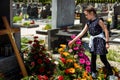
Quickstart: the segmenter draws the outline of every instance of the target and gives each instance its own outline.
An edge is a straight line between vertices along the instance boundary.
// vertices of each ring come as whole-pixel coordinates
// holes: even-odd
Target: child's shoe
[[[108,75],[108,80],[118,80],[118,77],[114,76],[115,75],[110,75],[109,77]]]
[[[95,79],[97,78],[97,73],[92,72],[92,78]]]

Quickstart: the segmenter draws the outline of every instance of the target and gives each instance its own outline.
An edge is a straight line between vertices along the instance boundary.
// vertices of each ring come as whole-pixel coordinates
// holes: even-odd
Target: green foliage
[[[22,37],[21,40],[21,51],[24,51],[22,50],[27,49],[27,48],[28,44],[27,46],[29,39],[25,37]]]
[[[120,52],[119,54],[117,51],[109,49],[107,56],[108,60],[115,61],[116,62],[120,62],[120,59],[117,57],[120,56]],[[91,53],[89,51],[85,51],[85,54],[90,57],[91,57]],[[98,58],[100,57],[98,56],[97,56]]]
[[[48,15],[47,19],[51,19],[53,17],[49,16]]]
[[[51,24],[46,24],[46,26],[42,29],[44,30],[48,30],[52,28]]]
[[[41,2],[43,4],[47,3],[51,3],[53,1],[51,0],[39,0],[39,2]]]
[[[116,52],[118,51],[112,50],[110,48],[108,55],[107,56],[109,60],[113,61],[120,62],[120,59],[117,57],[120,56],[120,53]]]
[[[18,16],[14,16],[13,18],[13,22],[16,23],[17,22],[21,22],[22,21],[22,17]]]
[[[30,22],[25,22],[24,21],[23,26],[30,26]]]
[[[117,27],[117,29],[120,29],[120,24],[118,24]]]

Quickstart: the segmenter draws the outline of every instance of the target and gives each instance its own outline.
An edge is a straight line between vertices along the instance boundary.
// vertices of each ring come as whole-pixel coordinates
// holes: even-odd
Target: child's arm
[[[106,41],[106,48],[109,48],[109,43],[108,45],[109,39],[109,33],[107,27],[102,20],[99,20],[99,24],[102,28],[105,33]]]
[[[69,48],[71,45],[72,47],[72,45],[76,40],[80,38],[87,32],[88,28],[87,23],[84,28],[73,40],[68,43]]]

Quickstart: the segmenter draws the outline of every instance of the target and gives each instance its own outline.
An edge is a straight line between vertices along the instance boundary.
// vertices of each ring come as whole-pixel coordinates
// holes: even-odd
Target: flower
[[[76,68],[80,68],[80,65],[76,63],[74,63],[74,67]]]
[[[64,49],[66,48],[66,45],[62,44],[59,46]]]
[[[85,59],[84,58],[80,58],[80,60],[79,60],[81,64],[85,64]]]
[[[41,61],[43,60],[39,59],[37,60],[38,64],[41,64],[43,62]]]
[[[69,49],[68,52],[70,52],[70,53],[74,51],[71,49]]]
[[[35,62],[31,62],[31,66],[34,67],[35,66]]]
[[[86,66],[86,71],[89,72],[91,71],[90,66]]]
[[[73,39],[77,36],[73,34],[71,37]]]
[[[64,80],[80,80],[84,79],[89,80],[93,80],[91,79],[90,78],[90,73],[89,75],[90,69],[90,65],[88,57],[84,54],[84,51],[82,43],[80,39],[78,39],[70,48],[65,46],[66,47],[62,46],[65,44],[60,45],[60,48],[58,48],[58,53],[60,53],[60,59],[59,57],[57,66],[56,70],[56,73],[54,74],[55,78],[55,80],[57,79],[59,80],[58,77],[61,76],[63,80],[64,77]],[[72,35],[71,38],[75,38],[75,35]],[[84,77],[85,76],[87,77]]]
[[[84,53],[79,52],[78,55],[79,57],[83,57]]]
[[[79,48],[80,47],[76,46],[72,49],[74,50],[78,50]]]
[[[86,61],[86,65],[90,66],[91,65],[90,61]]]
[[[29,47],[26,49],[27,51],[26,55],[27,53],[25,60],[24,58],[25,65],[28,69],[29,76],[30,75],[45,75],[49,78],[50,77],[52,77],[50,76],[54,74],[54,70],[56,66],[54,63],[55,60],[53,59],[51,55],[49,55],[49,52],[48,54],[44,44],[41,43],[41,39],[40,41],[39,39],[36,35],[33,39],[35,40],[32,40],[28,41]],[[43,79],[46,80],[48,79]],[[43,43],[43,40],[42,41]]]
[[[68,63],[72,63],[74,61],[71,59],[67,59],[66,62]]]
[[[60,60],[64,63],[65,63],[65,58],[62,58],[61,56]]]
[[[70,73],[71,74],[75,73],[75,69],[73,68],[68,68],[70,69],[66,69],[65,71],[68,75]]]
[[[59,48],[58,51],[61,55],[62,54],[64,50],[63,48]]]
[[[38,37],[39,36],[34,36],[34,39],[37,39]]]
[[[38,75],[38,80],[48,80],[48,77],[45,75],[41,76],[43,75]]]
[[[64,80],[64,76],[58,76],[58,80]]]
[[[68,56],[70,54],[67,52],[63,52],[64,57],[65,56]]]
[[[76,44],[82,45],[80,44],[82,43],[80,39],[79,39],[76,41]]]

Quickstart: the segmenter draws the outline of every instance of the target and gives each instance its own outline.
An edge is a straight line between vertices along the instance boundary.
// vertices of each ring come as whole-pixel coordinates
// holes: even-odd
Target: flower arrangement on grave
[[[25,50],[25,54],[26,56],[24,60],[26,66],[28,70],[29,75],[31,76],[40,75],[39,78],[41,76],[45,76],[49,78],[53,75],[54,71],[56,65],[54,64],[54,60],[51,56],[47,51],[44,44],[43,45],[44,41],[42,40],[38,40],[38,38],[36,35],[33,40],[31,40],[28,42],[30,47],[29,48],[26,52]],[[45,80],[47,80],[46,78]]]
[[[70,48],[63,44],[61,44],[59,49],[58,50],[58,51],[60,55],[60,57],[59,57],[57,66],[56,71],[53,77],[54,77],[54,80],[81,80],[83,79],[88,80],[92,80],[92,78],[90,74],[90,61],[88,57],[88,56],[85,55],[84,52],[85,51],[83,47],[82,43],[80,39],[78,39],[72,47],[73,48]],[[74,38],[75,36],[76,35],[72,35],[71,38]]]

